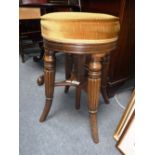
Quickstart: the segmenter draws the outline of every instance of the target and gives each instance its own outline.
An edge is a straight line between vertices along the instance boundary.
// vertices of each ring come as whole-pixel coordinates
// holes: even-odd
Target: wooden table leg
[[[45,104],[44,109],[40,118],[40,122],[46,121],[45,120],[50,110],[52,103],[53,96],[54,90],[55,74],[55,54],[56,53],[45,50],[44,63],[44,72],[45,88],[46,101]]]
[[[39,43],[39,46],[41,50],[40,55],[38,56],[33,57],[33,60],[36,62],[43,60],[44,52],[43,42],[41,40]]]
[[[23,47],[22,43],[23,45],[20,35],[19,38],[20,36],[19,43],[19,51],[22,59],[22,63],[26,62],[25,61],[25,59]]]
[[[97,112],[99,97],[100,93],[101,79],[101,70],[102,66],[100,60],[101,62],[101,56],[96,55],[92,55],[91,59],[89,63],[89,67],[88,84],[88,105],[90,121],[92,137],[94,142],[97,143],[99,142],[98,132],[97,121]]]
[[[101,92],[105,102],[107,105],[109,102],[109,98],[107,94],[107,84],[108,76],[109,68],[110,58],[110,54],[107,54],[107,55],[103,57],[102,66],[103,66],[102,69],[102,77],[101,88]]]

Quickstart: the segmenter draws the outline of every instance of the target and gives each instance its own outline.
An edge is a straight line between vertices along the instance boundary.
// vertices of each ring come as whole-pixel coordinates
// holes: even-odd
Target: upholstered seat
[[[120,29],[119,23],[119,19],[116,17],[111,15],[95,13],[67,12],[59,12],[55,13],[50,13],[45,15],[41,17],[41,26],[42,36],[46,39],[50,41],[55,41],[65,43],[92,43],[90,44],[97,43],[107,43],[115,41],[118,39],[118,33]]]

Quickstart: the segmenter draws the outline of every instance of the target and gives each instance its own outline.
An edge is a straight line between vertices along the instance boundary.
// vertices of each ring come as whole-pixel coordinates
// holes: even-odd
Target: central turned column
[[[97,143],[99,142],[98,132],[97,121],[97,112],[99,97],[100,93],[101,79],[101,70],[102,66],[100,61],[101,61],[102,56],[100,55],[92,55],[89,63],[89,67],[88,84],[88,105],[90,121],[92,137],[94,142]]]

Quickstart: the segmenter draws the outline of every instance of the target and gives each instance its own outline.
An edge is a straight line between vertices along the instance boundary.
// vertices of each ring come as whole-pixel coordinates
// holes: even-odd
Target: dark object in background
[[[25,62],[25,54],[26,54],[25,50],[31,47],[32,49],[37,43],[41,50],[40,55],[36,57],[34,57],[34,61],[37,61],[42,59],[44,51],[43,50],[43,46],[41,33],[40,26],[40,19],[38,17],[34,18],[31,17],[34,13],[29,13],[34,9],[39,9],[40,13],[40,16],[47,13],[51,12],[64,11],[79,11],[79,6],[69,4],[68,1],[53,1],[53,3],[46,0],[21,0],[20,3],[20,9],[24,9],[23,8],[27,9],[27,14],[31,14],[29,19],[28,18],[24,19],[21,18],[19,22],[19,38],[20,54],[22,58],[22,62]],[[21,10],[18,11],[20,11],[19,14],[21,13]]]
[[[120,32],[118,44],[118,48],[111,54],[110,59],[110,67],[108,75],[109,82],[108,83],[109,96],[113,96],[116,91],[120,85],[121,85],[126,81],[134,77],[135,73],[135,0],[81,0],[81,11],[84,12],[90,12],[105,13],[114,15],[120,17],[121,30]]]

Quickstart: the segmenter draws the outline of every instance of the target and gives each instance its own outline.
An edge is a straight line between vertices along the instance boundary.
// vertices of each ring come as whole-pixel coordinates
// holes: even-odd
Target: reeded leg
[[[89,69],[88,82],[88,106],[89,112],[90,122],[92,137],[94,142],[97,143],[99,142],[98,132],[97,121],[97,112],[99,97],[100,93],[101,79],[101,70],[102,66],[100,62],[101,58],[100,57],[102,56],[98,55],[93,55],[91,58],[89,65]]]
[[[55,73],[55,56],[53,52],[45,51],[44,62],[44,73],[45,87],[45,91],[46,99],[44,109],[40,118],[40,122],[46,121],[45,120],[50,110],[52,103],[53,96],[54,90]]]
[[[37,80],[37,84],[40,86],[44,84],[44,75],[40,75],[42,76],[39,76]]]
[[[103,97],[106,104],[110,103],[109,102],[109,98],[107,94],[107,82],[109,67],[109,63],[110,55],[109,54],[107,55],[103,58],[102,65],[103,66],[102,69],[102,77],[101,92]]]
[[[65,73],[66,79],[69,79],[71,77],[72,67],[73,69],[73,64],[72,55],[70,54],[65,54]],[[67,93],[68,93],[69,89],[69,86],[65,86],[65,88],[64,92]]]

